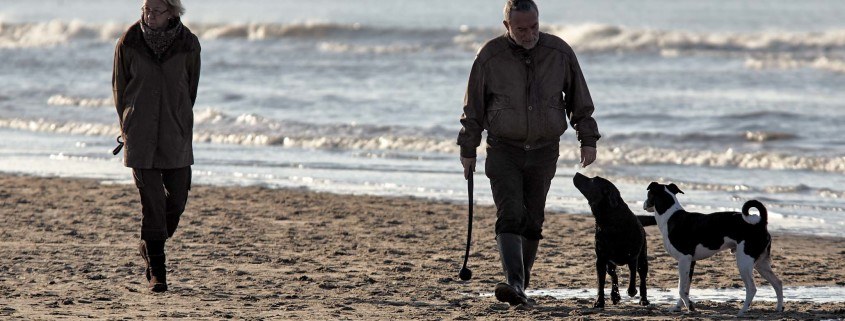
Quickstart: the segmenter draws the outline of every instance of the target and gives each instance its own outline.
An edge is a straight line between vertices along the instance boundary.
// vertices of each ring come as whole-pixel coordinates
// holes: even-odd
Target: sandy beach
[[[141,208],[134,185],[105,185],[89,179],[37,178],[2,174],[0,182],[0,318],[15,320],[98,319],[125,320],[164,318],[192,320],[232,319],[245,320],[498,320],[505,319],[544,320],[557,319],[666,320],[674,319],[713,320],[733,318],[740,308],[742,297],[733,302],[698,302],[699,312],[679,314],[666,312],[669,303],[656,303],[644,308],[629,299],[600,311],[592,308],[592,299],[537,297],[538,307],[525,311],[510,309],[489,296],[501,273],[493,238],[494,208],[483,206],[476,207],[475,234],[470,265],[475,277],[467,283],[456,278],[462,259],[466,229],[466,206],[419,199],[338,195],[291,189],[276,190],[254,187],[194,187],[180,229],[167,245],[170,292],[155,295],[146,290],[137,248]],[[532,288],[594,288],[593,220],[590,216],[549,213],[532,284]],[[845,286],[845,239],[774,234],[774,269],[787,286]],[[773,313],[774,303],[755,301],[747,317],[753,319],[812,320],[845,318],[843,303],[787,302],[784,314]],[[731,255],[724,253],[698,263],[692,293],[694,300],[696,288],[743,288]],[[675,289],[677,282],[675,263],[662,248],[657,229],[649,226],[650,289]],[[759,289],[769,286],[754,273]],[[626,273],[621,273],[620,283],[628,282]],[[490,192],[481,186],[476,193]]]

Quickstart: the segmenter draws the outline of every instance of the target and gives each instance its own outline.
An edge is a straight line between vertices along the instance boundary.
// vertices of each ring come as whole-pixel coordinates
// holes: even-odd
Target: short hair
[[[178,15],[180,17],[185,14],[186,10],[181,0],[164,0],[164,2],[168,5],[170,9],[174,10]]]
[[[510,21],[512,11],[527,12],[533,10],[539,14],[539,10],[536,4],[533,0],[508,0],[504,7],[503,13],[505,21]]]

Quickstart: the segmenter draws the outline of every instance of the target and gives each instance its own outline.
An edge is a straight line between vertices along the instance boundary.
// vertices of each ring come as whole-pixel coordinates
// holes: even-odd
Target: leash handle
[[[125,145],[123,141],[121,140],[122,138],[122,136],[118,136],[116,139],[118,145],[117,147],[113,149],[112,153],[113,155],[117,155]]]

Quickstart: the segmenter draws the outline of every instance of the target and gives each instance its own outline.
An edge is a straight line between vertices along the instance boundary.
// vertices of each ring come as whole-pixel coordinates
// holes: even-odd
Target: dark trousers
[[[527,151],[521,148],[505,144],[488,139],[487,157],[485,165],[485,172],[490,180],[494,201],[497,208],[496,235],[507,233],[521,235],[527,239],[532,240],[542,239],[542,227],[544,220],[544,211],[546,199],[551,183],[556,171],[556,165],[559,154],[558,143],[540,149]]]
[[[185,208],[191,183],[191,168],[189,166],[176,169],[141,169],[133,168],[133,177],[140,194],[142,207],[141,240],[165,240],[174,234],[178,225],[181,216]]]

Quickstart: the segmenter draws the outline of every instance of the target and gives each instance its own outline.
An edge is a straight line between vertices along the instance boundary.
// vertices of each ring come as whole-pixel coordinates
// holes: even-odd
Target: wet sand
[[[515,320],[585,319],[638,320],[719,320],[734,317],[741,305],[739,296],[735,302],[697,302],[697,313],[666,313],[669,303],[656,303],[644,308],[629,299],[600,311],[592,308],[593,299],[557,299],[537,296],[538,306],[528,311],[516,310],[478,293],[490,294],[501,273],[493,236],[494,208],[477,206],[470,266],[475,277],[467,282],[457,279],[466,238],[466,206],[420,199],[338,195],[292,189],[276,190],[254,187],[194,187],[179,230],[167,245],[170,292],[155,295],[147,290],[137,249],[140,221],[140,205],[135,187],[130,185],[104,185],[95,180],[26,177],[0,173],[0,318],[13,320],[98,319],[134,319],[166,318],[192,320],[238,319],[243,320],[339,320]],[[595,288],[593,222],[590,216],[549,213],[531,288]],[[774,234],[774,269],[787,286],[845,286],[845,239]],[[786,302],[786,313],[774,313],[774,303],[755,301],[746,317],[753,319],[813,320],[845,318],[844,303]],[[698,263],[691,296],[695,301],[695,288],[743,288],[733,257],[726,252]],[[657,229],[649,226],[649,287],[674,289],[677,285],[675,262],[664,252]],[[758,289],[769,285],[755,273]],[[620,284],[627,283],[627,273],[620,273]]]

